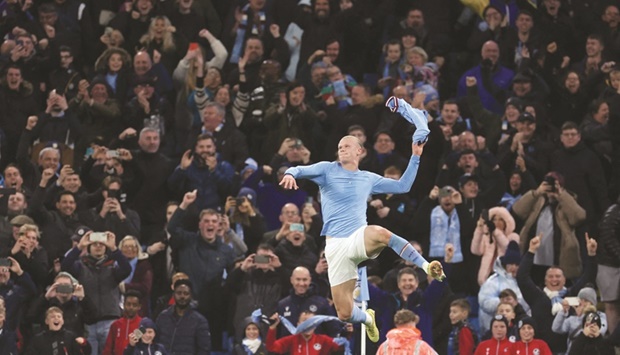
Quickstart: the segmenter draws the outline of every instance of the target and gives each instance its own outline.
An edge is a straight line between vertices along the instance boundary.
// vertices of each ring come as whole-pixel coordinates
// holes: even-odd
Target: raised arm
[[[416,177],[420,163],[420,157],[422,154],[425,143],[420,144],[412,143],[412,154],[407,168],[399,180],[395,180],[387,178],[379,177],[378,178],[373,187],[372,193],[405,193],[410,190]]]
[[[327,170],[331,165],[333,163],[325,162],[321,162],[306,166],[300,166],[292,167],[286,170],[283,178],[280,183],[281,186],[286,189],[293,189],[297,190],[298,188],[296,181],[297,178],[304,178],[309,179],[320,185],[324,180],[324,176]]]

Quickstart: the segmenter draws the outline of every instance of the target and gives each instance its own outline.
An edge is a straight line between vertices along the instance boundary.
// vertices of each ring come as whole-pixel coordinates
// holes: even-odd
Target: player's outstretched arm
[[[286,174],[284,176],[279,184],[281,186],[285,189],[292,189],[297,190],[298,188],[298,184],[297,186],[296,180],[292,175]]]

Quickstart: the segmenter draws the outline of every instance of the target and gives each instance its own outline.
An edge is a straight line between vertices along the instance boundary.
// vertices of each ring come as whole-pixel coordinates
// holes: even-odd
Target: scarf
[[[561,310],[563,309],[562,304],[563,297],[567,294],[567,290],[564,286],[561,291],[552,291],[545,287],[544,290],[545,294],[549,297],[552,303],[552,307],[551,311],[554,316]]]
[[[138,258],[137,257],[130,260],[129,261],[131,268],[130,274],[128,276],[123,282],[126,283],[130,283],[133,278],[136,268],[138,260]]]
[[[257,350],[258,350],[262,343],[261,339],[259,338],[251,340],[251,339],[244,338],[242,342],[242,344],[246,347],[248,351],[248,355],[255,354]]]
[[[450,243],[454,245],[454,256],[452,262],[455,263],[463,262],[463,256],[461,248],[460,233],[460,222],[456,210],[453,210],[449,217],[440,206],[436,206],[431,213],[430,247],[429,254],[430,257],[441,258],[445,257],[445,244]]]
[[[230,63],[237,64],[240,58],[248,24],[248,17],[247,13],[249,9],[249,3],[241,9],[243,13],[241,21],[238,26],[236,33],[235,43],[234,43],[230,59]],[[260,23],[253,23],[250,30],[252,34],[260,35],[264,30],[266,26],[266,16],[264,11],[260,11],[258,14],[259,20],[260,18]]]

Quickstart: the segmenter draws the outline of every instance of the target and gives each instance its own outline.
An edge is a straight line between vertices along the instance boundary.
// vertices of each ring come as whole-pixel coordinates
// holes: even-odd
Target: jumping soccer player
[[[354,305],[353,294],[357,278],[357,264],[370,258],[376,258],[385,247],[389,247],[404,259],[412,262],[436,279],[442,281],[445,277],[440,263],[436,261],[429,263],[418,253],[408,241],[379,226],[368,226],[366,220],[366,202],[369,195],[381,193],[392,194],[405,193],[409,191],[415,179],[424,145],[429,132],[425,111],[415,109],[403,100],[392,97],[385,104],[394,112],[398,111],[402,116],[417,127],[413,136],[412,155],[407,168],[400,180],[387,179],[376,174],[358,169],[363,146],[355,136],[344,136],[338,144],[338,162],[321,162],[307,166],[298,166],[287,169],[280,185],[287,189],[298,189],[296,178],[307,178],[319,185],[321,194],[324,223],[322,234],[326,236],[325,255],[329,266],[328,273],[333,299],[338,316],[341,320],[354,323],[364,323],[367,327],[367,333],[370,340],[377,343],[379,336],[379,331],[375,323],[375,311],[370,309],[365,312]]]

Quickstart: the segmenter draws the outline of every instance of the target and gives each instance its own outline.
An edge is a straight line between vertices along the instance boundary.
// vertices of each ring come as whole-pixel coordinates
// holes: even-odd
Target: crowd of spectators
[[[338,140],[349,133],[365,146],[360,168],[399,180],[411,154],[411,137],[415,127],[383,105],[392,94],[429,113],[430,134],[413,187],[408,194],[368,196],[368,223],[382,226],[409,240],[424,257],[444,263],[447,282],[432,281],[423,271],[401,261],[390,249],[367,263],[371,300],[381,334],[380,344],[367,343],[367,353],[512,354],[613,354],[620,340],[620,4],[617,0],[228,0],[0,0],[0,166],[0,354],[244,354],[295,353],[305,345],[307,354],[360,353],[360,329],[333,320],[296,335],[281,323],[298,324],[316,315],[334,316],[321,231],[320,195],[314,183],[300,180],[300,190],[284,190],[278,184],[288,167],[335,159]],[[251,317],[260,308],[264,317]]]

